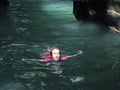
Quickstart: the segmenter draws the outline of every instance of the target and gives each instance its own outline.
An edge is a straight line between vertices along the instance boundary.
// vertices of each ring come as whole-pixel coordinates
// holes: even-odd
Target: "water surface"
[[[98,24],[88,22],[76,21],[72,13],[72,1],[66,0],[10,0],[10,5],[6,8],[0,8],[0,27],[1,25],[0,34],[0,90],[59,90],[116,90],[120,90],[120,71],[119,73],[120,66],[120,62],[119,64],[120,58],[120,35],[110,31],[106,28]],[[48,48],[52,48],[57,47],[61,49],[63,55],[70,55],[75,53],[79,50],[82,50],[84,52],[82,55],[72,58],[67,61],[58,63],[58,66],[54,66],[51,68],[48,63],[44,63],[31,61],[26,61],[24,62],[20,59],[25,58],[40,58],[40,55],[46,52]],[[52,73],[54,71],[54,67],[57,67],[58,70],[62,70],[62,73],[58,74]]]

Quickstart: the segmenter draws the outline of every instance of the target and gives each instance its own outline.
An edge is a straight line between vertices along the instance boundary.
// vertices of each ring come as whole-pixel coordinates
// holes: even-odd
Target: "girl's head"
[[[60,60],[61,54],[61,53],[60,49],[56,48],[55,48],[51,50],[51,55],[53,59],[53,60],[57,61]]]

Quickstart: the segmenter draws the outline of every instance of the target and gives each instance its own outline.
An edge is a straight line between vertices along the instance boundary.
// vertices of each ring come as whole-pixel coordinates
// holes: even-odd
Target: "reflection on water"
[[[84,77],[75,76],[77,77],[72,77],[70,80],[74,83],[80,82],[80,81],[84,80]]]
[[[51,90],[49,89],[56,90],[114,90],[120,90],[120,82],[119,84],[120,75],[119,71],[120,67],[119,63],[120,59],[119,51],[120,45],[120,35],[110,32],[105,28],[95,23],[85,22],[77,22],[72,14],[72,1],[66,0],[67,1],[61,0],[24,0],[26,1],[20,0],[10,0],[10,6],[8,7],[7,12],[0,11],[1,15],[0,16],[1,21],[0,22],[1,29],[0,30],[0,90]],[[40,59],[40,55],[48,51],[46,50],[53,47],[57,47],[61,49],[63,55],[70,55],[74,53],[78,50],[84,51],[84,54],[77,57],[71,58],[67,61],[62,62],[58,63],[47,63],[28,61],[23,62],[21,58],[31,58],[29,59],[35,58]]]
[[[60,74],[64,71],[62,69],[64,68],[60,67],[60,62],[51,62],[49,63],[50,69],[51,70],[53,74]]]

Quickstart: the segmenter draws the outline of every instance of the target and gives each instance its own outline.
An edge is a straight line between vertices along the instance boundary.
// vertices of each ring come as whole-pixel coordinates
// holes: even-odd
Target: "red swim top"
[[[51,57],[51,52],[50,51],[42,55],[42,58],[47,58]]]
[[[42,62],[50,62],[54,61],[51,56],[51,52],[50,51],[42,55],[42,59],[43,57]],[[59,61],[64,61],[68,59],[70,57],[66,56],[61,56]]]
[[[51,57],[49,58],[42,59],[42,62],[50,62],[54,61]],[[70,57],[66,56],[62,56],[59,61],[64,61],[68,59]]]

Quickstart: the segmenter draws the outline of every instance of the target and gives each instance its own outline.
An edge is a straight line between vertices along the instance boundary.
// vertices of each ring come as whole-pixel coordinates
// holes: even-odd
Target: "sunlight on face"
[[[58,61],[60,58],[60,50],[58,49],[53,49],[52,52],[52,56],[53,60]]]

